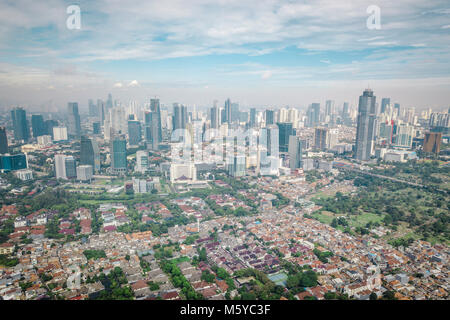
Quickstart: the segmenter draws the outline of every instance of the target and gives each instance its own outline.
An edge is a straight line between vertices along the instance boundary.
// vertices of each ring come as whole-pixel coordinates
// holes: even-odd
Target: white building
[[[54,161],[55,175],[57,179],[67,179],[66,172],[66,168],[65,163],[66,155],[60,154],[56,154],[54,158]]]
[[[23,181],[33,180],[33,175],[32,170],[28,169],[23,169],[21,170],[17,170],[15,173],[16,177]]]
[[[136,152],[136,164],[135,171],[138,172],[144,173],[147,171],[149,166],[149,162],[148,151],[141,150]]]
[[[77,180],[82,181],[90,181],[93,177],[93,169],[92,165],[81,165],[76,168]]]
[[[42,147],[44,147],[52,144],[52,139],[50,135],[42,135],[37,137],[38,145]]]
[[[54,127],[53,130],[53,140],[56,141],[63,141],[68,140],[68,138],[67,127],[63,127],[59,126],[60,127]]]
[[[155,187],[155,181],[152,179],[140,179],[134,178],[132,179],[133,183],[133,189],[135,193],[147,193],[152,191]]]
[[[195,165],[193,163],[191,164],[171,164],[170,171],[170,179],[172,183],[177,182],[196,181],[196,178],[197,174]]]

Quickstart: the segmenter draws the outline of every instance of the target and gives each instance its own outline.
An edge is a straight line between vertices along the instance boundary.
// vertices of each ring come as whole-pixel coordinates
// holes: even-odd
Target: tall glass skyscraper
[[[99,172],[100,170],[100,154],[97,142],[93,139],[88,138],[90,137],[85,136],[81,136],[80,162],[81,165],[91,165],[95,172]]]
[[[26,117],[26,111],[22,108],[19,107],[14,109],[11,112],[11,116],[13,123],[14,135],[14,139],[18,141],[22,140],[27,141],[29,138],[29,128]]]
[[[282,152],[288,152],[289,141],[289,137],[294,134],[293,133],[293,127],[292,123],[277,123],[277,124],[279,131],[279,151]]]
[[[391,104],[390,103],[390,98],[382,98],[381,105],[380,113],[384,113],[386,109],[387,105]]]
[[[375,130],[376,124],[376,96],[373,95],[373,91],[367,88],[359,98],[357,125],[356,140],[355,153],[354,157],[358,160],[364,161],[369,160],[372,154],[374,145]]]
[[[251,108],[250,111],[249,127],[250,126],[252,128],[256,126],[256,110],[255,108]]]
[[[8,143],[7,139],[6,128],[4,127],[0,127],[0,154],[8,153]]]
[[[111,166],[112,172],[117,174],[126,173],[127,169],[127,158],[126,140],[124,136],[115,136],[111,143]]]
[[[288,146],[289,153],[290,165],[290,169],[294,170],[302,167],[302,143],[300,139],[300,137],[294,136],[293,135],[289,137],[289,148]]]
[[[159,99],[151,99],[150,102],[150,111],[154,114],[152,122],[155,127],[156,125],[156,130],[157,134],[155,143],[159,144],[162,140],[162,129],[161,116],[160,103]]]
[[[139,144],[142,140],[142,133],[141,124],[139,121],[135,120],[129,120],[128,123],[128,140],[130,145],[139,145]]]
[[[32,115],[31,120],[32,127],[33,137],[36,137],[41,136],[46,134],[46,132],[45,123],[42,115]]]
[[[69,102],[68,105],[68,132],[69,136],[75,137],[79,137],[81,134],[81,128],[79,112],[78,107],[78,103],[74,102]]]
[[[174,103],[173,106],[172,130],[182,129],[186,129],[187,117],[187,107],[177,104],[179,103]]]

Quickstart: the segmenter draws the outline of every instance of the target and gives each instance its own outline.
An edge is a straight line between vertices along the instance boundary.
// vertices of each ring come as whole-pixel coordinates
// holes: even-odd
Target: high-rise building
[[[231,124],[232,120],[232,116],[231,103],[230,99],[228,98],[225,102],[224,108],[225,118],[223,122],[225,122],[229,124]]]
[[[59,127],[53,127],[53,140],[56,141],[67,141],[68,139],[68,132],[67,127],[57,126]]]
[[[279,151],[282,152],[288,152],[289,141],[289,137],[294,134],[292,123],[277,123],[278,128],[279,132]]]
[[[334,114],[334,101],[330,100],[328,100],[326,101],[325,114],[327,116],[332,116],[330,115]]]
[[[288,146],[290,163],[290,169],[294,170],[302,167],[302,142],[298,136],[293,136],[293,135],[289,137],[289,148]]]
[[[266,110],[265,113],[266,118],[265,119],[266,126],[273,125],[274,123],[274,111],[272,110]]]
[[[386,108],[389,104],[390,106],[390,98],[382,98],[381,105],[380,113],[384,113],[386,110]]]
[[[11,112],[11,116],[13,123],[14,135],[14,139],[17,141],[22,141],[20,140],[27,141],[29,138],[29,128],[26,117],[26,111],[22,108],[19,107],[14,109]]]
[[[149,156],[148,151],[142,150],[136,152],[136,164],[135,171],[138,172],[144,173],[148,170],[149,164]]]
[[[0,127],[0,154],[8,153],[8,142],[7,138],[6,129],[5,127]]]
[[[326,150],[328,145],[329,136],[329,132],[328,128],[315,128],[314,143],[314,145],[315,149],[322,150]]]
[[[188,115],[186,106],[178,104],[179,103],[175,103],[174,102],[173,107],[172,129],[172,130],[183,129],[187,128],[186,127],[187,119]]]
[[[150,102],[150,111],[155,114],[152,120],[153,126],[156,126],[156,130],[157,134],[156,139],[154,139],[158,145],[162,140],[162,126],[161,119],[160,100],[158,99],[151,99]]]
[[[129,144],[134,146],[139,145],[139,144],[142,140],[142,130],[140,121],[134,120],[129,120],[128,123],[128,138]]]
[[[239,104],[237,103],[232,103],[231,106],[231,121],[232,123],[239,122],[240,120]]]
[[[116,136],[111,142],[111,168],[113,173],[120,174],[126,173],[127,169],[127,155],[126,140],[124,136]]]
[[[50,135],[40,135],[42,136],[38,136],[37,139],[38,145],[39,145],[43,147],[47,146],[52,144],[52,139]]]
[[[66,156],[64,160],[66,177],[68,179],[74,179],[77,177],[76,166],[76,161],[74,157],[72,156]]]
[[[42,115],[32,115],[31,120],[32,127],[33,137],[37,138],[39,136],[45,135],[46,133],[45,123]]]
[[[68,105],[68,135],[72,137],[79,137],[81,134],[81,128],[80,117],[78,107],[78,103],[74,102],[69,102]]]
[[[240,155],[234,154],[236,155],[231,156],[228,162],[228,174],[231,176],[236,177],[240,177],[245,176],[246,172],[246,156],[244,155]]]
[[[412,143],[414,132],[414,127],[406,123],[402,123],[400,124],[396,124],[394,129],[395,135],[393,139],[393,144],[397,147],[411,148],[412,147]]]
[[[440,132],[427,132],[425,134],[423,146],[423,151],[425,152],[439,154],[440,150],[441,141],[442,137],[442,133]]]
[[[219,112],[219,108],[217,106],[215,102],[215,105],[211,108],[210,112],[211,122],[211,128],[216,129],[218,129],[220,125],[219,116],[220,116]]]
[[[58,122],[56,120],[48,119],[50,120],[45,120],[44,124],[45,126],[46,134],[52,136],[53,139],[54,135],[53,128],[58,126]]]
[[[88,100],[88,104],[89,116],[92,117],[98,117],[99,115],[99,114],[98,110],[97,105],[95,105],[93,100],[91,99]]]
[[[66,155],[60,154],[56,154],[54,157],[54,166],[56,179],[67,179],[66,174],[66,170],[65,161]]]
[[[101,126],[100,122],[93,122],[93,134],[95,135],[99,135],[101,132]]]
[[[83,135],[81,136],[80,149],[80,165],[91,165],[95,172],[100,172],[100,154],[98,145],[96,140]]]
[[[93,177],[93,167],[90,165],[79,165],[76,169],[76,174],[77,180],[85,182],[86,181],[91,181]]]
[[[307,114],[308,121],[308,125],[311,127],[317,126],[320,122],[320,103],[312,103],[309,108]]]
[[[376,119],[376,97],[371,89],[366,89],[363,93],[359,98],[358,114],[357,121],[356,141],[355,150],[355,159],[363,161],[369,160],[373,152],[374,144],[375,131]]]
[[[249,127],[250,126],[252,128],[256,126],[256,110],[255,108],[251,108],[250,111]]]
[[[25,154],[19,154],[11,155],[7,154],[5,155],[1,155],[0,158],[0,170],[7,172],[8,171],[14,171],[24,169],[28,168],[27,167],[27,158]]]

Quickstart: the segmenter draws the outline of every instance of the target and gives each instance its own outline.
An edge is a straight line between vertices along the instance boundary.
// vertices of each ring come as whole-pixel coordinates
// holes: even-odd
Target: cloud
[[[136,80],[132,80],[128,85],[128,87],[137,87],[139,86],[139,82]]]
[[[122,88],[123,86],[124,85],[120,82],[118,82],[114,84],[113,87],[116,88]]]
[[[326,64],[330,64],[331,62],[331,61],[327,59],[325,60],[321,60],[319,61]]]
[[[264,71],[261,75],[261,79],[266,80],[272,77],[272,71],[268,70]]]

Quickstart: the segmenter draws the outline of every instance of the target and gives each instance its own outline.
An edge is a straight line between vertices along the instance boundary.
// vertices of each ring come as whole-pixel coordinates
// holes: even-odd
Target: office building
[[[68,105],[68,133],[69,137],[79,137],[81,134],[81,128],[80,117],[78,107],[78,103],[74,102],[69,102]]]
[[[58,127],[53,127],[53,140],[56,141],[67,141],[68,139],[68,132],[67,127],[64,127],[60,126]]]
[[[37,138],[38,137],[43,135],[47,133],[46,132],[45,123],[42,115],[32,115],[31,120],[33,137]]]
[[[228,174],[233,177],[240,177],[245,176],[246,172],[246,156],[244,155],[236,155],[236,154],[228,158],[227,168],[228,166]]]
[[[116,136],[111,142],[111,168],[113,173],[118,174],[122,174],[126,173],[127,169],[127,156],[126,139],[122,136]]]
[[[43,136],[38,136],[37,139],[38,145],[39,145],[43,147],[48,146],[52,144],[52,137],[49,135],[41,135]]]
[[[25,154],[20,154],[12,155],[6,154],[0,156],[0,170],[4,172],[14,171],[27,168],[27,158]]]
[[[12,110],[11,113],[12,123],[13,121],[14,139],[17,141],[28,141],[29,137],[30,137],[29,132],[29,128],[28,123],[26,117],[26,111],[22,108],[19,107]]]
[[[292,123],[277,123],[278,128],[279,132],[279,151],[282,152],[288,152],[289,141],[289,137],[294,134]]]
[[[275,123],[274,120],[274,111],[272,110],[266,110],[265,113],[265,118],[266,116],[265,120],[266,126],[273,125]]]
[[[139,121],[135,120],[128,120],[128,137],[129,145],[135,146],[139,145],[142,140],[142,131],[141,124]]]
[[[134,178],[133,176],[132,181],[133,185],[133,189],[134,193],[148,193],[155,189],[155,182],[154,180],[150,178],[142,179]]]
[[[54,165],[55,175],[56,179],[67,179],[66,174],[66,170],[65,161],[66,155],[60,154],[56,154],[54,157]]]
[[[0,127],[0,154],[3,154],[8,153],[8,141],[7,137],[6,128],[4,127]]]
[[[366,89],[363,93],[359,98],[358,112],[357,123],[356,140],[355,151],[355,157],[357,160],[364,161],[369,160],[373,152],[374,144],[375,131],[376,119],[376,97],[371,89]]]
[[[65,168],[66,179],[74,179],[77,177],[76,166],[76,161],[74,157],[72,156],[66,156],[64,160]]]
[[[100,153],[98,145],[96,140],[83,135],[80,142],[80,165],[91,165],[94,171],[97,173],[100,171]]]
[[[211,124],[211,128],[216,129],[218,129],[220,125],[220,115],[219,110],[216,104],[215,102],[215,104],[210,110]]]
[[[93,177],[93,167],[90,165],[80,165],[76,168],[76,172],[77,180],[84,182],[91,181]]]
[[[442,132],[427,132],[425,134],[423,146],[423,151],[425,152],[439,154],[440,152],[440,148],[442,136]]]
[[[390,105],[390,98],[382,98],[381,105],[380,113],[385,113],[386,110],[388,105]]]
[[[187,107],[184,106],[174,102],[173,107],[172,128],[172,130],[183,129],[185,130],[188,117]]]
[[[256,110],[255,108],[251,108],[250,111],[250,115],[249,124],[250,128],[254,128],[256,125]]]
[[[33,175],[32,170],[28,169],[20,169],[22,170],[18,170],[14,173],[16,177],[23,181],[28,181],[33,179]]]
[[[329,129],[327,128],[315,128],[314,143],[314,148],[322,151],[326,150],[328,146],[329,136]]]
[[[180,163],[172,163],[170,167],[170,181],[173,183],[180,183],[196,181],[197,179],[197,173],[196,166],[192,163],[186,163],[188,164]]]
[[[149,166],[149,158],[148,151],[143,150],[139,150],[136,154],[136,164],[135,171],[138,172],[144,173],[148,170]]]
[[[289,159],[290,169],[294,170],[302,167],[302,142],[300,138],[301,137],[293,136],[293,135],[289,137]]]

